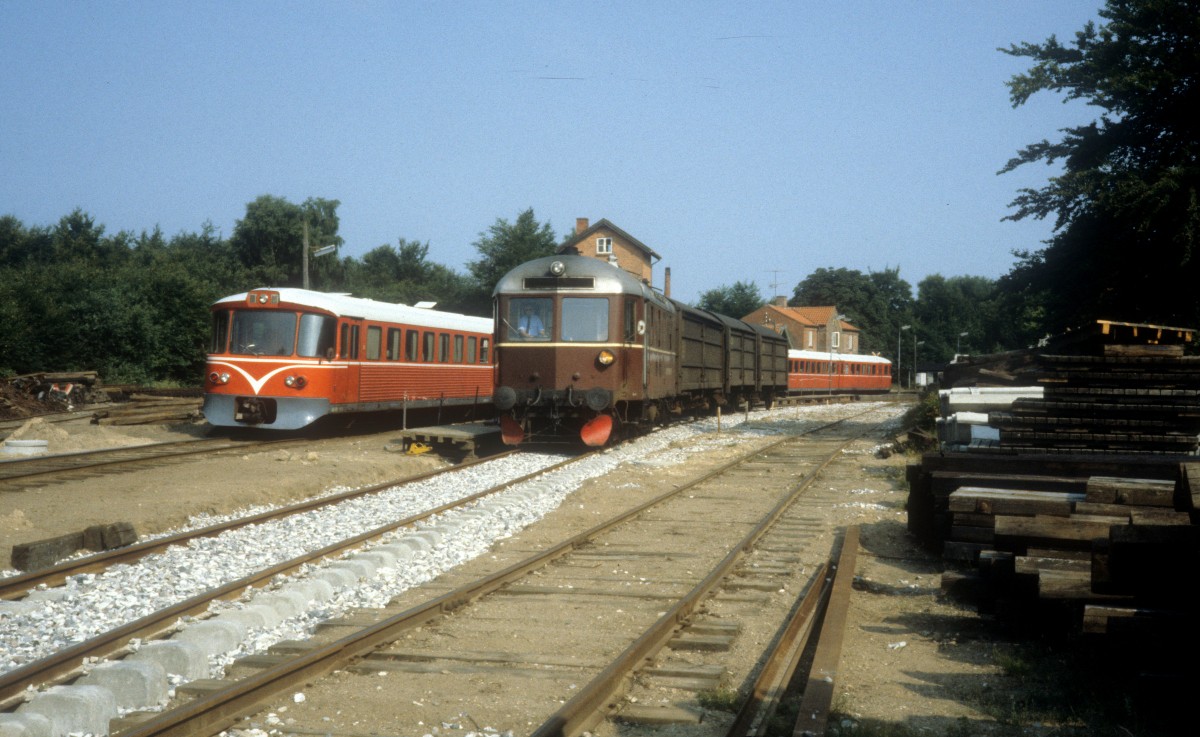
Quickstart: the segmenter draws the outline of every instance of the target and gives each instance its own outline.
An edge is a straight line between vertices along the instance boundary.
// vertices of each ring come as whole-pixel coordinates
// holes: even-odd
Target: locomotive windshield
[[[562,300],[562,340],[573,342],[607,342],[609,337],[608,321],[609,315],[609,304],[606,298],[579,298],[567,297]]]
[[[230,352],[234,354],[284,356],[293,354],[297,314],[289,312],[253,310],[234,310],[231,331]]]
[[[509,340],[528,340],[547,341],[551,339],[553,328],[553,301],[548,296],[539,298],[514,298],[509,301],[505,323],[507,327],[507,336]]]

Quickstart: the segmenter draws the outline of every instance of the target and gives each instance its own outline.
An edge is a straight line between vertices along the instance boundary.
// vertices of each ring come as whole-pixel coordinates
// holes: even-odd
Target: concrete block
[[[190,642],[172,639],[144,642],[139,649],[127,659],[137,661],[148,661],[157,663],[170,675],[178,675],[189,681],[207,677],[210,671],[207,656],[199,646]]]
[[[396,564],[396,557],[386,550],[377,548],[353,555],[353,559],[360,560],[367,560],[375,564],[376,570],[384,568],[394,568]]]
[[[109,735],[109,721],[118,716],[117,702],[112,692],[105,688],[88,685],[73,685],[69,686],[56,686],[35,695],[18,709],[18,713],[41,714],[51,722],[51,734],[64,736],[73,733],[90,734],[102,737]]]
[[[382,545],[371,550],[376,551],[386,551],[394,557],[397,565],[406,562],[412,558],[413,554],[413,548],[407,545],[395,544],[391,544]]]
[[[326,582],[336,591],[353,586],[358,581],[358,577],[354,572],[347,568],[342,568],[326,567],[317,572],[313,576],[314,579],[322,580]]]
[[[239,623],[230,620],[218,621],[214,618],[190,623],[170,638],[175,641],[189,642],[196,645],[207,656],[217,655],[237,648],[244,641],[246,634],[246,628]]]
[[[52,737],[52,722],[43,715],[35,713],[0,713],[0,737]]]
[[[126,710],[147,708],[166,703],[168,696],[168,683],[165,669],[157,663],[149,661],[121,660],[103,663],[92,669],[89,673],[78,680],[75,685],[87,685],[103,687],[113,693],[118,707]]]
[[[215,622],[228,621],[234,623],[248,631],[266,626],[265,607],[258,607],[253,610],[246,608],[224,611],[212,618]]]
[[[333,595],[333,588],[328,581],[316,578],[307,578],[294,581],[282,587],[281,590],[298,592],[304,595],[307,601],[311,603],[328,601]]]
[[[280,589],[273,591],[265,592],[258,595],[251,601],[255,604],[265,606],[275,610],[282,620],[295,616],[309,609],[309,600],[298,591]]]
[[[340,568],[349,571],[355,575],[356,581],[373,577],[376,571],[376,567],[371,561],[354,558],[345,558],[331,564],[328,568]]]

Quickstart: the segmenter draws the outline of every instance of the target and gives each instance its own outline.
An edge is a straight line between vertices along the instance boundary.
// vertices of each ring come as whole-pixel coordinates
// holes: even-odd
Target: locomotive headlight
[[[614,363],[615,359],[615,355],[609,350],[601,350],[597,357],[597,361],[603,366],[608,366]]]
[[[562,276],[565,272],[565,263],[558,261],[553,261],[550,266],[550,271],[552,275],[556,276]]]
[[[288,375],[284,381],[285,385],[291,388],[298,389],[303,389],[307,382],[306,378],[302,376],[294,376]]]
[[[230,376],[228,373],[220,373],[213,371],[208,376],[209,382],[214,385],[222,385],[228,383]]]

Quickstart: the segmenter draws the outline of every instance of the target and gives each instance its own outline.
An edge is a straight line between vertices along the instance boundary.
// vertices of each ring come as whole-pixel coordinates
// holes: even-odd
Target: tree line
[[[1038,162],[1062,168],[1041,187],[1020,189],[1005,220],[1053,219],[1054,231],[1043,247],[1015,250],[1015,266],[1000,278],[930,276],[918,283],[916,295],[895,269],[868,273],[835,268],[819,269],[796,286],[791,305],[836,305],[863,333],[863,347],[895,359],[898,347],[907,364],[909,348],[919,348],[918,357],[945,360],[956,350],[988,352],[1029,346],[1042,337],[1078,328],[1099,319],[1193,328],[1200,326],[1200,301],[1195,297],[1200,271],[1200,118],[1193,112],[1200,108],[1200,3],[1196,0],[1108,0],[1099,12],[1102,24],[1086,23],[1069,44],[1052,36],[1041,44],[1020,43],[998,51],[1031,61],[1031,68],[1007,82],[1013,108],[1041,92],[1088,103],[1099,115],[1089,123],[1061,129],[1059,141],[1042,140],[1024,147],[1000,169],[1001,174]],[[705,293],[701,304],[732,314],[763,301],[754,282],[740,282]]]
[[[1193,295],[1200,276],[1200,116],[1200,0],[1108,0],[1100,12],[1103,25],[1086,24],[1071,43],[1015,44],[999,52],[1030,59],[1033,66],[1007,83],[1014,108],[1041,91],[1085,101],[1100,112],[1094,122],[1062,130],[1062,140],[1036,142],[1019,151],[999,173],[1037,162],[1062,166],[1043,187],[1018,190],[1008,219],[1054,218],[1054,233],[1040,249],[1015,250],[1016,265],[1002,278],[928,276],[913,290],[896,268],[867,273],[835,267],[818,269],[794,286],[792,305],[835,305],[863,332],[862,348],[894,358],[946,361],[957,351],[980,353],[1018,348],[1097,319],[1193,327],[1200,324],[1200,302]],[[27,226],[11,215],[0,217],[0,376],[49,370],[96,370],[113,383],[196,382],[204,362],[209,304],[223,296],[258,286],[301,286],[305,250],[339,246],[337,200],[313,198],[297,204],[271,195],[251,201],[227,240],[208,227],[167,238],[159,230],[110,234],[87,213],[77,209],[52,226]],[[474,243],[479,256],[463,273],[429,259],[429,244],[400,238],[361,256],[309,258],[311,287],[397,302],[437,301],[440,309],[488,316],[493,285],[512,265],[550,253],[563,241],[528,208],[512,222],[498,218]],[[749,314],[765,301],[752,281],[705,292],[699,305],[733,316]]]
[[[304,283],[303,250],[341,245],[336,200],[311,198],[300,204],[267,194],[252,201],[228,238],[221,238],[212,226],[166,238],[160,230],[110,233],[89,214],[77,209],[51,226],[27,226],[12,215],[0,216],[0,377],[45,371],[97,370],[106,382],[144,384],[163,382],[196,385],[202,373],[209,329],[209,306],[220,298],[260,286],[300,286]],[[528,209],[511,222],[499,218],[474,243],[481,257],[461,273],[429,259],[429,244],[400,238],[361,256],[309,258],[310,288],[393,302],[436,301],[438,309],[485,316],[491,314],[491,293],[498,275],[528,258],[551,254],[561,240]]]

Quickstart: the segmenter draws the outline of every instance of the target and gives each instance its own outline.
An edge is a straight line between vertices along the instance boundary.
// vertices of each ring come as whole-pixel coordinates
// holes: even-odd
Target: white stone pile
[[[107,736],[109,720],[127,711],[159,708],[173,693],[174,686],[199,678],[219,677],[226,666],[244,655],[261,652],[280,640],[306,638],[318,624],[354,608],[383,606],[393,597],[489,550],[496,543],[544,517],[586,480],[604,475],[623,462],[682,463],[689,455],[671,446],[714,429],[712,420],[667,429],[508,489],[465,508],[444,512],[414,528],[396,531],[370,547],[277,580],[268,588],[251,591],[235,602],[214,604],[207,619],[184,619],[169,639],[134,644],[134,652],[124,659],[94,664],[84,678],[69,686],[57,686],[34,694],[14,713],[0,714],[0,737],[63,737],[80,732]],[[97,574],[78,575],[61,588],[36,591],[18,602],[0,602],[0,672],[8,671],[220,585],[379,526],[384,521],[404,518],[553,464],[562,458],[521,454],[317,510],[203,539]],[[829,408],[813,407],[807,420],[815,425],[828,420]],[[745,431],[760,432],[767,413],[753,413]],[[716,448],[737,437],[735,433],[708,439],[705,447]],[[734,430],[743,416],[725,417],[721,427]],[[792,410],[785,410],[788,420],[801,418]]]

